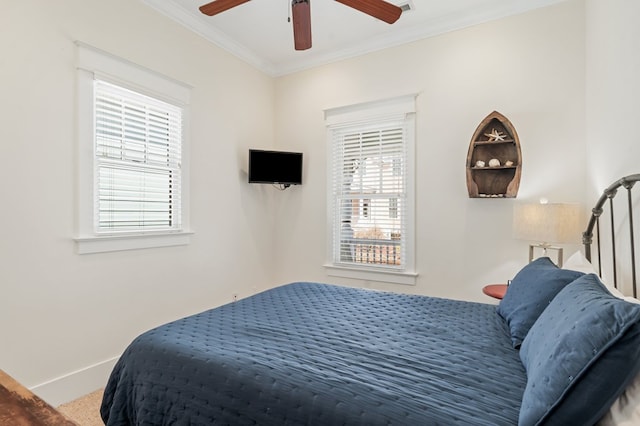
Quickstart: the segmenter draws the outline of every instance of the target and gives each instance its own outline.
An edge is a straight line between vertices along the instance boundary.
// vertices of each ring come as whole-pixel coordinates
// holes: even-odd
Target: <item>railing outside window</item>
[[[401,240],[378,239],[358,238],[342,239],[342,248],[341,253],[343,262],[349,262],[365,264],[390,265],[401,265]]]

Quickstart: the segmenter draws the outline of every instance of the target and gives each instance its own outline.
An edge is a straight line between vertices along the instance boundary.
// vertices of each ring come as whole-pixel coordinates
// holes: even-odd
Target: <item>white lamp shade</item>
[[[582,226],[582,207],[578,204],[553,203],[545,204],[541,204],[518,204],[514,205],[514,215],[513,228],[515,237],[519,239],[544,243],[575,243],[580,241]]]

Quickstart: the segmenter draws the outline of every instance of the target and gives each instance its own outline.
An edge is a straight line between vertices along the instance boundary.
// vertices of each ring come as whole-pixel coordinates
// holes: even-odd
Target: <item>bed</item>
[[[612,285],[607,285],[595,272],[602,267],[581,256],[571,257],[561,269],[545,256],[525,266],[515,276],[503,300],[495,305],[360,289],[310,282],[292,283],[149,330],[136,338],[119,358],[106,387],[100,413],[106,425],[556,425],[624,424],[634,417],[640,365],[640,305],[624,298]],[[590,258],[594,229],[599,229],[600,211],[584,233],[587,254]]]

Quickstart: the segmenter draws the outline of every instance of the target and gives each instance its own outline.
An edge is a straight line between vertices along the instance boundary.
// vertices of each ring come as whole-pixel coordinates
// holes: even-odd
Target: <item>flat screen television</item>
[[[259,183],[280,184],[286,187],[293,185],[302,185],[302,164],[303,154],[298,152],[273,151],[265,150],[249,149],[248,178],[249,183]]]

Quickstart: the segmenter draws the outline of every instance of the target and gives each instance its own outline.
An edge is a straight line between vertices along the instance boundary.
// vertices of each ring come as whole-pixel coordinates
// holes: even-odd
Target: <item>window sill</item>
[[[416,279],[418,274],[414,272],[383,270],[375,270],[353,267],[331,264],[324,265],[327,272],[327,275],[339,277],[381,282],[406,285],[416,285]]]
[[[175,232],[173,233],[157,233],[135,234],[80,237],[74,239],[76,243],[78,254],[88,254],[106,252],[154,248],[185,245],[190,244],[190,239],[194,232]]]

